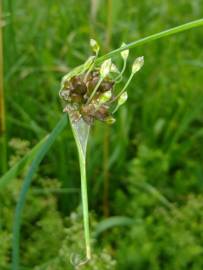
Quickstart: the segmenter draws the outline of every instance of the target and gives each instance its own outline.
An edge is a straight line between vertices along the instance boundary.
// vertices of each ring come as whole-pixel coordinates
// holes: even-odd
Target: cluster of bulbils
[[[125,103],[128,97],[126,90],[135,73],[140,70],[144,63],[144,57],[140,57],[136,58],[132,66],[131,74],[125,85],[120,92],[117,93],[116,86],[121,80],[126,67],[127,59],[129,54],[129,50],[124,48],[127,46],[123,42],[122,47],[121,56],[123,60],[123,67],[121,71],[119,71],[115,64],[113,64],[110,58],[103,62],[100,67],[96,67],[96,61],[99,51],[99,45],[95,40],[91,39],[90,41],[90,45],[95,55],[88,58],[84,65],[78,69],[77,68],[63,77],[61,87],[59,94],[63,101],[64,107],[63,111],[69,114],[70,119],[75,123],[81,119],[82,119],[89,125],[93,124],[96,119],[112,125],[116,120],[113,116],[120,106]]]

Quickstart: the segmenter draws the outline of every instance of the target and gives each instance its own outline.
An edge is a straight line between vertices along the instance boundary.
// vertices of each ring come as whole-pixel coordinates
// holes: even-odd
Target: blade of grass
[[[31,183],[33,176],[38,168],[38,167],[46,154],[58,136],[62,131],[65,127],[67,123],[67,117],[68,116],[64,115],[42,145],[38,151],[25,178],[23,184],[19,197],[19,199],[16,207],[13,226],[13,230],[12,251],[12,270],[18,270],[20,269],[19,265],[20,261],[19,251],[20,235],[20,229],[22,217],[23,210],[25,203],[27,193],[31,184]]]
[[[53,194],[61,194],[66,193],[64,194],[71,193],[78,193],[79,191],[79,189],[75,188],[58,188],[54,189],[48,188],[44,189],[40,188],[35,188],[31,191],[35,194],[43,194],[48,195],[52,193]]]
[[[155,198],[166,207],[169,209],[173,208],[172,202],[171,204],[165,196],[164,198],[164,195],[158,190],[153,186],[146,182],[135,182],[135,185],[139,188],[143,189],[146,193],[147,192]]]
[[[91,0],[91,9],[90,16],[91,14],[90,18],[91,16],[91,20],[94,24],[96,21],[97,15],[99,8],[99,7],[101,3],[101,1],[99,0]]]
[[[36,121],[28,114],[24,108],[22,108],[22,106],[13,100],[11,99],[9,99],[9,102],[14,109],[15,109],[17,114],[22,117],[22,122],[25,123],[29,124],[33,131],[39,136],[43,134],[44,136],[45,132],[46,134],[45,129],[44,129],[38,125]]]
[[[44,138],[37,144],[21,159],[10,169],[0,178],[0,189],[4,188],[5,187],[14,179],[18,176],[23,169],[24,168],[31,162],[35,155],[38,151],[42,145],[43,145],[47,138],[47,136]]]
[[[98,237],[99,235],[105,231],[110,229],[114,227],[123,226],[129,226],[133,224],[135,224],[134,223],[133,219],[129,218],[130,217],[115,216],[114,217],[110,217],[100,222],[96,227],[94,233],[94,237]]]
[[[7,167],[7,154],[6,135],[6,129],[5,110],[4,90],[3,79],[3,31],[1,26],[0,29],[0,173],[4,173],[6,171]],[[2,18],[2,1],[0,1],[0,21]]]

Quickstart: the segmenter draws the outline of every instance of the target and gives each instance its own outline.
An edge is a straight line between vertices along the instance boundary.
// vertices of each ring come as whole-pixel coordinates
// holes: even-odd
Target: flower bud
[[[116,119],[111,116],[107,116],[109,117],[105,118],[105,122],[110,125],[115,123]]]
[[[128,95],[126,91],[123,93],[122,93],[118,100],[118,106],[120,106],[124,104],[127,100],[128,99]]]
[[[61,90],[59,94],[60,94],[60,96],[63,100],[68,101],[70,98],[70,91],[68,90]]]
[[[83,69],[84,71],[89,69],[93,62],[94,62],[95,56],[90,56],[86,61],[83,66]]]
[[[132,72],[133,74],[137,72],[141,69],[144,64],[144,57],[143,56],[141,57],[136,58],[132,66]]]
[[[118,69],[114,63],[112,63],[111,68],[111,72],[116,73],[120,73]]]
[[[98,54],[100,48],[96,40],[92,39],[90,39],[90,45],[94,53]]]
[[[99,103],[102,104],[107,102],[111,99],[112,95],[112,91],[110,90],[105,92],[101,95],[100,95],[99,99]]]
[[[127,59],[129,54],[129,50],[128,49],[123,51],[122,50],[121,55],[125,62]],[[126,44],[124,43],[122,43],[121,48],[126,46]]]
[[[112,63],[111,59],[108,59],[104,61],[101,66],[100,70],[100,74],[102,78],[104,78],[110,73],[111,69]]]

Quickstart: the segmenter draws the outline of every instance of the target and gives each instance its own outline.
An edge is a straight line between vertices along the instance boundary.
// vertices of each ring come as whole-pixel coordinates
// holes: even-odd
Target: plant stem
[[[95,62],[96,65],[98,65],[107,59],[111,58],[111,57],[115,56],[121,52],[125,50],[134,48],[148,43],[152,41],[182,32],[186,31],[190,29],[198,27],[203,26],[203,19],[198,19],[200,20],[195,20],[188,23],[177,26],[164,31],[159,32],[157,33],[138,40],[125,45],[104,55],[98,58]],[[78,66],[68,73],[69,77],[79,73],[83,70],[84,65],[83,64],[79,66]]]
[[[102,63],[104,60],[108,59],[117,54],[127,49],[131,49],[145,44],[155,40],[181,32],[197,27],[202,26],[203,24],[203,18],[198,20],[197,20],[174,27],[164,31],[159,32],[155,34],[150,35],[146,37],[130,43],[125,46],[123,46],[106,54],[102,56],[97,59],[96,64]]]
[[[87,187],[86,168],[86,148],[88,139],[89,131],[89,126],[81,120],[77,123],[75,124],[70,120],[70,121],[73,133],[76,143],[78,151],[81,179],[81,191],[82,203],[83,217],[84,229],[85,237],[86,255],[86,259],[85,261],[80,263],[80,264],[84,264],[85,263],[91,259],[91,250],[90,239],[89,220],[88,199]]]
[[[5,110],[4,90],[3,81],[3,33],[1,25],[0,27],[0,161],[1,159],[0,166],[0,173],[4,173],[6,171],[7,167],[7,155],[6,136],[6,129]],[[2,0],[0,0],[0,21],[2,18]]]
[[[90,238],[89,225],[89,220],[88,201],[87,188],[86,169],[86,159],[83,154],[79,153],[79,158],[81,177],[81,192],[82,198],[83,214],[84,228],[85,234],[86,254],[87,260],[90,260],[91,258]]]
[[[112,101],[112,102],[118,99],[125,91],[130,83],[132,79],[135,74],[136,73],[131,73],[131,74],[123,89],[116,95],[118,96],[115,96],[113,100]],[[117,109],[117,108],[112,112],[114,113]]]
[[[123,65],[123,67],[119,75],[115,78],[115,82],[118,83],[122,80],[122,77],[127,65],[127,60],[124,60]]]
[[[103,80],[103,79],[101,76],[100,78],[96,85],[89,98],[87,102],[88,105],[92,99],[96,93],[96,92],[98,89]]]

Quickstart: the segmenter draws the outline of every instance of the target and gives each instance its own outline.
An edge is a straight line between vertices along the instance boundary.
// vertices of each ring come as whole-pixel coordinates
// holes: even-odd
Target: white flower
[[[92,39],[90,39],[90,45],[94,53],[95,51],[96,55],[99,51],[100,47],[97,42],[96,40]]]
[[[111,116],[108,116],[105,120],[106,123],[110,125],[114,124],[116,120],[116,119]]]
[[[113,62],[111,65],[111,70],[110,71],[114,73],[120,73],[117,67]]]
[[[143,56],[136,58],[132,66],[132,73],[134,74],[140,70],[144,64],[144,56]]]
[[[110,73],[111,69],[112,63],[111,59],[108,59],[102,63],[100,70],[100,74],[102,78],[104,78]]]
[[[99,101],[100,105],[101,104],[106,102],[110,100],[112,96],[112,91],[110,90],[105,92],[100,96]]]
[[[129,54],[129,50],[128,49],[123,51],[122,50],[121,55],[125,62],[127,59]],[[124,43],[122,43],[121,48],[126,46],[126,44]]]
[[[127,100],[128,99],[128,95],[126,91],[125,92],[121,94],[118,100],[118,106],[120,106],[124,104]]]

